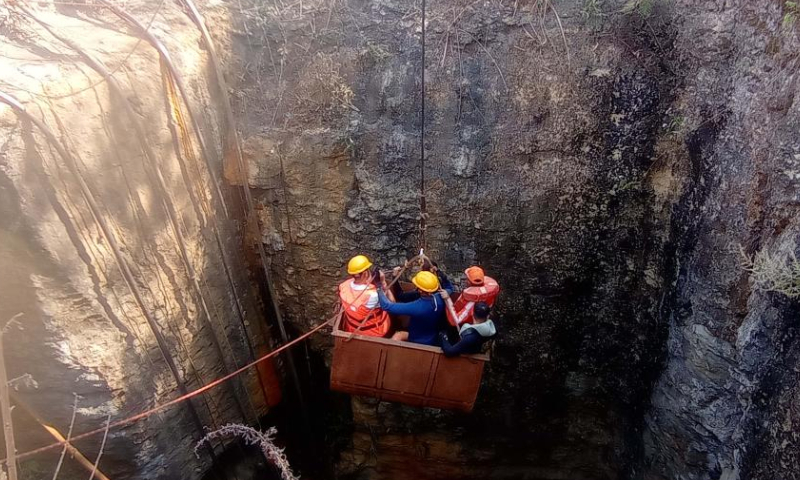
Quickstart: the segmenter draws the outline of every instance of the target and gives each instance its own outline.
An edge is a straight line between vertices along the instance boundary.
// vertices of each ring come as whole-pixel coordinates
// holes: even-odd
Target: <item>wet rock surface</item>
[[[27,7],[48,26],[108,67],[121,87],[118,94],[69,47],[60,42],[28,16],[0,7],[2,90],[23,102],[30,114],[44,122],[76,161],[77,169],[100,208],[91,212],[76,176],[39,129],[0,103],[0,325],[19,312],[18,324],[3,335],[9,379],[28,373],[38,386],[18,381],[13,414],[20,453],[55,441],[26,411],[30,409],[66,436],[73,410],[73,393],[78,395],[74,434],[102,427],[110,414],[114,422],[176,397],[180,392],[164,358],[171,357],[187,390],[200,387],[250,359],[245,329],[255,349],[269,346],[263,315],[243,259],[238,215],[227,219],[212,194],[213,187],[191,127],[183,133],[194,158],[170,134],[158,55],[147,42],[138,43],[125,24],[104,10],[35,2]],[[110,432],[99,469],[111,478],[199,479],[211,463],[207,451],[196,459],[192,448],[204,432],[196,426],[186,404]],[[181,10],[165,1],[156,17],[152,5],[133,2],[126,7],[144,23],[152,17],[151,32],[163,40],[188,87],[189,100],[201,114],[200,121],[216,170],[222,171],[215,85],[205,75],[205,53],[199,48],[197,30]],[[191,402],[202,424],[209,427],[226,422],[252,421],[267,411],[256,377],[250,374]],[[22,479],[53,478],[60,448],[21,463]],[[143,309],[138,304],[96,219],[104,219],[119,244],[123,262],[131,266],[135,287],[143,293]],[[199,280],[200,295],[179,252],[174,226],[164,208],[171,202],[190,263]],[[143,154],[142,143],[150,144],[167,188],[159,189],[152,166]],[[68,457],[58,478],[86,478],[90,475]],[[102,435],[76,444],[93,463],[99,449]],[[217,228],[232,271],[229,283],[212,229]],[[165,348],[159,348],[154,331],[163,334]],[[134,123],[142,124],[144,141],[137,137]],[[155,330],[145,320],[145,310],[154,317]],[[204,314],[200,296],[205,299],[211,319]],[[238,318],[237,300],[244,312],[243,324]],[[230,209],[237,208],[232,196],[227,199]]]
[[[117,71],[124,98],[120,98],[71,52],[30,21],[20,21],[1,6],[3,89],[10,89],[53,129],[73,155],[116,234],[189,388],[205,383],[249,358],[243,327],[261,352],[270,347],[258,293],[256,241],[267,247],[277,296],[291,336],[329,317],[348,257],[364,252],[388,269],[424,248],[457,281],[466,266],[480,263],[503,287],[496,320],[501,331],[473,414],[416,409],[327,391],[331,341],[320,335],[295,352],[305,398],[290,398],[263,420],[278,427],[295,466],[307,478],[380,479],[798,479],[798,304],[783,294],[759,289],[744,258],[763,251],[783,261],[797,250],[800,149],[796,101],[798,33],[789,4],[767,0],[429,1],[427,13],[425,162],[421,161],[421,82],[420,3],[389,0],[199,1],[223,58],[249,169],[246,179],[222,149],[218,91],[196,28],[173,2],[125,4],[143,22],[157,12],[150,30],[164,41],[189,84],[217,176],[225,179],[230,218],[211,199],[212,180],[204,169],[181,169],[167,119],[158,56],[145,42],[139,47],[116,18],[71,5],[38,5],[40,15],[82,46]],[[38,131],[0,107],[0,266],[0,311],[5,319],[22,310],[24,331],[10,331],[7,358],[11,377],[30,372],[41,388],[22,387],[18,395],[62,429],[68,428],[73,391],[82,395],[79,420],[99,427],[109,412],[118,418],[175,395],[175,383],[72,176]],[[191,446],[199,436],[186,409],[179,409],[112,433],[102,464],[111,478],[199,478],[210,474],[208,458],[194,459]],[[209,329],[178,251],[168,217],[123,102],[130,102],[159,158],[189,251],[215,317]],[[255,376],[194,403],[205,424],[248,420],[267,412]],[[219,460],[243,478],[267,473],[249,451],[227,451]],[[232,264],[234,289],[228,284],[210,223],[216,217]],[[26,462],[25,479],[50,477],[57,455]],[[20,419],[23,449],[49,442],[32,421]],[[258,204],[254,217],[243,217],[236,187],[249,187]],[[423,171],[427,229],[422,236],[420,200]],[[219,357],[212,336],[232,342]],[[86,476],[69,464],[59,478]],[[233,393],[255,410],[242,416]],[[247,316],[238,323],[235,290]],[[96,453],[99,441],[79,446]]]
[[[798,396],[797,373],[796,303],[780,293],[757,291],[743,267],[743,257],[766,249],[782,261],[796,252],[798,227],[795,204],[798,190],[792,172],[799,147],[795,133],[799,116],[793,100],[797,92],[797,63],[790,58],[798,40],[796,30],[781,25],[781,9],[767,2],[746,2],[733,9],[713,2],[698,9],[694,20],[685,22],[676,46],[683,51],[699,42],[709,46],[690,62],[680,103],[686,106],[687,119],[704,115],[707,119],[687,132],[685,144],[692,172],[672,215],[677,249],[669,312],[670,330],[666,367],[653,393],[645,437],[648,478],[745,478],[797,478],[797,440],[789,433],[796,410],[787,401]]]
[[[232,31],[229,69],[243,73],[237,88],[251,164],[250,185],[263,202],[263,239],[274,255],[273,270],[287,317],[302,331],[328,315],[346,258],[357,252],[374,256],[382,266],[394,266],[420,248],[420,179],[424,167],[427,208],[426,248],[455,278],[468,264],[481,263],[505,288],[498,309],[502,334],[471,417],[352,399],[352,440],[333,468],[345,478],[764,478],[795,477],[791,419],[796,384],[793,303],[780,295],[753,289],[738,244],[750,255],[765,248],[784,256],[795,249],[793,156],[795,116],[797,30],[781,25],[785,11],[772,2],[538,2],[436,2],[428,7],[426,79],[426,162],[420,163],[420,6],[380,0],[374,2],[310,2],[303,8],[245,5]],[[327,342],[315,341],[315,348],[325,352]]]

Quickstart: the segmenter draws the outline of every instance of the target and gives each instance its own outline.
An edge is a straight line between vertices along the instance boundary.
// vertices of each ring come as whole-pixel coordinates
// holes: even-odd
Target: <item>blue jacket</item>
[[[443,331],[440,338],[441,346],[446,357],[451,357],[463,354],[476,354],[481,352],[483,344],[493,338],[496,334],[496,329],[491,319],[481,324],[476,325],[470,324],[463,325],[460,331],[460,340],[455,344],[450,344],[445,333]]]
[[[406,315],[410,316],[409,329],[409,341],[417,343],[435,346],[439,345],[438,333],[444,326],[446,322],[445,304],[439,293],[430,296],[422,297],[416,292],[410,292],[402,296],[398,300],[408,300],[410,303],[396,303],[389,300],[380,289],[378,293],[381,309],[393,315]],[[441,285],[448,293],[452,293],[452,286],[449,281]]]

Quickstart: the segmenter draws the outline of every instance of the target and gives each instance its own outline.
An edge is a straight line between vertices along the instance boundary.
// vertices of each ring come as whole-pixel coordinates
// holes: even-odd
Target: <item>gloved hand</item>
[[[382,284],[382,273],[379,269],[375,268],[372,273],[372,277],[370,281],[371,284],[379,288]]]

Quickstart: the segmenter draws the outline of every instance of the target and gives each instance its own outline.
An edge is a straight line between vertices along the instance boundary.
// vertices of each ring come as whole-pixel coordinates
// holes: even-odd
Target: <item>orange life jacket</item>
[[[452,326],[458,326],[465,323],[473,323],[473,308],[476,303],[481,302],[487,303],[492,308],[500,291],[500,287],[496,280],[488,276],[484,276],[484,285],[478,286],[470,286],[463,291],[455,302],[454,307],[455,313],[458,318],[453,318],[453,315],[448,308],[447,313],[448,320]]]
[[[339,284],[339,294],[344,314],[342,329],[347,332],[357,332],[362,335],[369,336],[383,337],[389,332],[391,323],[388,313],[377,307],[370,309],[365,305],[373,293],[377,293],[376,286],[368,285],[365,290],[354,289],[354,279],[349,279]]]

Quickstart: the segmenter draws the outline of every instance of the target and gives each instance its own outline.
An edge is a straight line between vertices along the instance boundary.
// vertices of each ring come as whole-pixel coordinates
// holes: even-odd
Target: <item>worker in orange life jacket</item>
[[[500,287],[496,280],[486,275],[483,269],[477,266],[472,266],[465,270],[468,284],[454,304],[448,295],[442,295],[446,303],[446,311],[448,320],[451,325],[458,327],[465,323],[473,323],[474,319],[473,314],[473,309],[478,302],[485,302],[489,307],[493,306],[500,291]]]
[[[352,258],[348,263],[348,273],[350,277],[339,285],[339,294],[342,304],[344,315],[342,323],[342,329],[347,332],[356,332],[361,335],[383,337],[387,335],[391,326],[391,322],[387,313],[380,308],[374,274],[372,270],[372,263],[365,255],[359,255]]]

